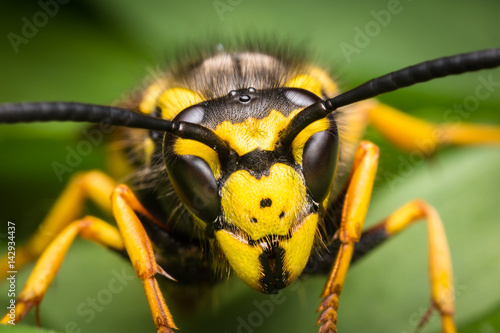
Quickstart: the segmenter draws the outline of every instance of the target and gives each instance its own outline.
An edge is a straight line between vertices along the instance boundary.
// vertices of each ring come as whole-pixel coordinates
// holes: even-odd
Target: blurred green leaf
[[[460,332],[465,333],[474,333],[478,332],[483,333],[493,333],[497,332],[496,328],[500,327],[500,308],[497,306],[494,311],[477,320],[463,328],[462,328]]]
[[[236,35],[265,35],[300,41],[338,76],[342,87],[348,88],[369,78],[421,61],[445,55],[498,46],[500,3],[495,1],[400,1],[401,12],[391,16],[390,21],[348,60],[339,46],[343,43],[354,44],[358,28],[364,31],[376,14],[387,9],[388,1],[348,2],[317,0],[306,3],[285,1],[232,1],[231,9],[221,13],[215,9],[216,1],[190,1],[75,0],[59,7],[59,12],[15,53],[7,37],[0,40],[0,101],[69,100],[107,104],[124,97],[126,92],[144,87],[143,79],[185,45]],[[367,222],[373,224],[408,200],[420,197],[434,205],[443,217],[452,253],[457,287],[457,321],[461,332],[495,332],[500,330],[498,317],[500,266],[498,258],[500,166],[498,148],[447,149],[427,163],[407,166],[410,156],[393,148],[371,129],[367,136],[381,147],[381,158],[376,187]],[[340,306],[339,323],[342,332],[413,332],[416,324],[429,305],[425,228],[423,224],[414,227],[389,242],[350,270]],[[83,332],[122,332],[155,331],[140,282],[132,281],[92,318],[76,310],[89,310],[88,299],[105,292],[113,274],[124,269],[133,275],[129,263],[98,246],[81,241],[76,243],[41,306],[42,325],[60,332],[70,332],[72,321]],[[16,220],[19,239],[31,234],[70,176],[59,182],[52,167],[53,161],[65,161],[68,147],[75,148],[82,136],[83,126],[71,124],[0,125],[0,220]],[[221,332],[245,332],[244,326],[255,332],[278,331],[313,332],[324,277],[313,277],[286,289],[282,295],[283,303],[274,303],[271,316],[258,309],[271,298],[252,291],[236,279],[214,290],[213,304],[194,316],[183,314],[173,303],[170,308],[183,332],[216,329]],[[475,93],[479,75],[492,75],[495,81],[500,81],[500,70],[495,70],[438,80],[383,96],[381,100],[424,118],[444,122],[443,113]],[[21,33],[24,17],[30,19],[41,10],[37,2],[19,1],[3,7],[0,16],[0,33],[5,36],[10,32]],[[496,90],[466,121],[500,124],[500,93]],[[104,167],[105,146],[99,144],[73,171]],[[39,330],[23,326],[35,323],[31,313],[26,321],[9,330],[15,332],[33,332]],[[438,332],[439,320],[435,315],[423,332]],[[5,283],[0,286],[0,305],[8,303]],[[18,287],[22,286],[29,272],[29,267],[18,274]],[[390,174],[402,176],[402,182],[387,182]],[[262,318],[262,327],[251,326]],[[9,329],[0,325],[0,331]]]

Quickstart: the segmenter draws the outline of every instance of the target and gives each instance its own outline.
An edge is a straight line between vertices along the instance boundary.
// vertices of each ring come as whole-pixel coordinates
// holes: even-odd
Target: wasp
[[[336,82],[325,70],[294,55],[286,48],[266,49],[254,45],[236,49],[219,48],[174,66],[140,93],[115,106],[62,102],[4,104],[0,106],[0,123],[47,121],[91,122],[122,148],[109,154],[113,167],[109,174],[96,170],[75,174],[36,232],[26,244],[16,249],[16,268],[36,259],[36,265],[10,311],[1,320],[2,324],[16,323],[41,302],[76,237],[85,238],[120,253],[129,259],[142,285],[158,332],[172,332],[177,327],[157,280],[165,278],[170,285],[188,289],[221,283],[232,273],[253,289],[271,295],[295,282],[304,273],[327,275],[319,306],[319,332],[337,332],[337,312],[349,265],[420,219],[427,222],[429,248],[429,271],[432,307],[439,312],[443,333],[455,333],[453,275],[446,235],[438,212],[424,200],[414,200],[398,208],[373,227],[363,230],[378,165],[379,148],[361,137],[369,123],[401,149],[431,154],[439,145],[457,144],[500,143],[500,128],[475,125],[437,125],[416,119],[373,99],[378,95],[437,78],[500,66],[500,49],[492,49],[439,58],[402,69],[371,80],[344,93],[340,92]],[[81,216],[82,207],[88,198],[113,216],[117,226],[95,216]],[[1,261],[2,273],[9,272],[7,254]],[[422,150],[422,140],[430,150]]]

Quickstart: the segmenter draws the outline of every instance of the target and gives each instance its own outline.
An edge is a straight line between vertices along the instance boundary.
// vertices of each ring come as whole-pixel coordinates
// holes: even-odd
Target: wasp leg
[[[445,232],[439,215],[433,207],[421,200],[414,200],[404,205],[391,214],[387,218],[364,233],[359,243],[361,249],[363,249],[363,244],[375,244],[396,234],[405,229],[413,223],[425,218],[427,222],[429,249],[429,273],[431,288],[431,298],[434,306],[440,313],[442,320],[442,332],[447,333],[452,333],[456,332],[453,316],[455,307],[454,300],[453,275],[450,254]]]
[[[349,186],[346,193],[339,232],[340,247],[338,253],[323,291],[320,297],[324,298],[318,310],[322,312],[317,323],[321,325],[319,331],[322,332],[337,332],[336,324],[337,318],[338,302],[355,247],[355,243],[360,240],[363,225],[370,200],[374,179],[376,173],[378,158],[378,148],[373,144],[363,140],[359,145],[357,149],[351,174]]]
[[[428,156],[433,154],[438,147],[442,145],[461,145],[484,144],[500,144],[500,127],[488,125],[466,124],[462,122],[439,124],[435,124],[421,120],[381,103],[374,102],[368,113],[368,118],[370,123],[393,144],[401,149],[412,152],[417,150]]]
[[[431,288],[432,289],[431,296],[434,308],[439,310],[442,320],[442,332],[449,333],[457,332],[453,321],[454,307],[454,291],[452,281],[453,281],[450,255],[445,233],[439,216],[435,209],[422,200],[416,200],[408,203],[398,209],[381,222],[363,232],[359,241],[355,246],[353,255],[351,260],[351,264],[370,252],[379,245],[393,236],[402,231],[414,223],[420,221],[424,218],[427,220],[429,244],[429,272]],[[316,270],[308,273],[315,274],[322,274],[326,273],[325,269],[327,262],[333,262],[333,259],[326,255],[324,264],[317,266]],[[330,253],[337,253],[340,246],[337,240],[328,247]]]
[[[152,246],[144,228],[136,213],[138,213],[157,223],[159,223],[142,205],[126,185],[120,185],[113,191],[112,198],[112,206],[113,214],[117,222],[126,249],[138,278],[142,280],[146,295],[153,317],[158,332],[172,332],[170,328],[177,329],[170,312],[165,302],[154,275],[159,273],[173,280],[156,262]]]
[[[116,185],[112,179],[100,171],[90,171],[75,175],[71,180],[54,205],[46,217],[40,225],[38,230],[25,245],[18,248],[16,252],[16,269],[19,269],[27,263],[39,257],[45,249],[62,230],[72,222],[81,217],[84,203],[87,198],[91,199],[106,212],[111,212],[110,196]],[[3,278],[8,270],[7,266],[8,264],[7,255],[3,255],[0,259],[0,278]]]
[[[15,322],[22,320],[27,313],[35,306],[39,304],[58,271],[70,246],[77,235],[104,245],[117,250],[124,250],[124,245],[121,236],[116,228],[97,218],[89,216],[73,222],[66,227],[50,244],[45,250],[37,262],[24,287],[18,296],[15,309]],[[8,323],[11,319],[8,314],[2,318],[1,323]]]
[[[161,267],[157,265],[151,243],[136,213],[140,214],[153,221],[159,223],[140,203],[127,186],[119,185],[113,190],[111,198],[112,211],[118,225],[118,229],[94,217],[87,217],[69,224],[50,244],[39,259],[24,288],[20,294],[16,306],[16,321],[21,320],[30,309],[39,304],[57,272],[71,243],[78,234],[83,237],[117,250],[126,249],[137,276],[142,280],[145,292],[158,332],[171,332],[171,328],[177,328],[175,324],[154,276],[157,272],[172,279]],[[5,323],[9,321],[10,317],[6,315],[1,322]]]

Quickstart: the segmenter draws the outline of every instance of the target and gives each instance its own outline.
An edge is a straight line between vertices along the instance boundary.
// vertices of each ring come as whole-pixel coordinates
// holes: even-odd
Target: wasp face
[[[256,290],[269,293],[287,286],[300,275],[307,262],[313,247],[318,224],[331,188],[338,158],[338,137],[334,119],[321,119],[298,134],[289,150],[279,152],[275,149],[276,143],[293,116],[318,99],[315,95],[302,89],[286,88],[258,91],[254,87],[230,92],[227,96],[193,105],[178,114],[174,120],[200,123],[210,128],[231,147],[232,156],[219,156],[214,150],[193,140],[177,139],[173,145],[173,156],[166,164],[174,187],[181,198],[204,227],[208,226],[213,233],[217,246],[221,249],[232,268],[243,281]]]
[[[229,265],[246,284],[261,292],[271,292],[289,285],[300,275],[312,251],[319,222],[323,216],[331,189],[339,156],[339,139],[334,116],[316,121],[297,134],[289,147],[276,149],[277,144],[292,118],[306,107],[320,100],[319,95],[333,95],[337,88],[327,74],[321,70],[264,54],[263,53],[220,53],[180,72],[182,76],[168,83],[152,85],[139,109],[147,113],[159,108],[162,118],[199,124],[210,129],[229,146],[230,154],[218,154],[214,148],[195,140],[180,138],[166,134],[164,141],[164,156],[171,183],[197,224],[222,252]]]
[[[221,190],[222,222],[220,228],[214,234],[231,266],[242,280],[254,289],[264,292],[270,292],[285,287],[298,277],[306,264],[312,248],[318,220],[318,212],[307,192],[303,176],[292,167],[282,163],[275,163],[263,174],[252,174],[252,170],[239,170],[230,175]]]

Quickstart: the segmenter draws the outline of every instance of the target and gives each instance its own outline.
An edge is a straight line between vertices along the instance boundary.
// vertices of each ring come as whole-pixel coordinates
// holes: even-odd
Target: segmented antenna
[[[106,122],[117,126],[121,126],[171,132],[173,127],[173,123],[162,119],[153,118],[127,109],[117,107],[68,102],[41,102],[37,103],[0,104],[0,123],[9,123],[47,121],[59,121],[88,122],[93,123]]]
[[[84,122],[96,123],[105,122],[111,125],[122,126],[130,128],[138,128],[157,131],[167,132],[182,138],[195,140],[204,144],[212,148],[218,153],[224,156],[229,156],[230,151],[229,146],[212,131],[209,129],[200,125],[186,122],[173,122],[166,120],[153,117],[127,109],[117,107],[89,104],[69,102],[41,102],[37,103],[0,104],[0,123],[36,122],[39,121],[61,121]]]
[[[310,124],[325,117],[330,113],[341,107],[405,87],[418,83],[425,82],[437,78],[485,69],[492,68],[500,66],[500,48],[496,48],[451,56],[424,62],[396,71],[390,73],[366,82],[346,92],[327,100],[318,102],[306,108],[296,115],[291,121],[289,125],[284,131],[282,136],[276,146],[280,150],[284,150],[288,149],[297,135]]]
[[[500,49],[497,48],[435,59],[399,70],[371,80],[331,99],[318,102],[304,109],[293,118],[276,145],[277,151],[284,151],[289,148],[297,135],[306,127],[315,121],[325,117],[330,113],[341,107],[405,87],[437,78],[496,67],[500,66]],[[131,110],[115,107],[78,103],[56,102],[6,104],[0,105],[0,123],[8,123],[46,121],[66,121],[98,123],[106,121],[113,125],[167,132],[182,138],[196,140],[209,146],[225,157],[229,156],[231,151],[227,143],[222,140],[211,130],[201,125],[183,122],[172,122],[167,120],[151,117]]]

